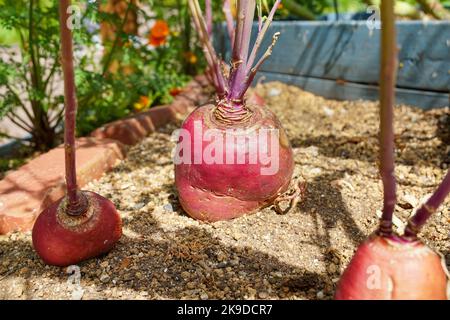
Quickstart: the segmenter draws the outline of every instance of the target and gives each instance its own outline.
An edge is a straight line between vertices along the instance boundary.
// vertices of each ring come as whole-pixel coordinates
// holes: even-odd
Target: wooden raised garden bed
[[[267,81],[276,80],[295,85],[326,98],[341,100],[378,100],[380,30],[370,29],[365,21],[327,22],[290,22],[273,22],[270,32],[281,32],[280,38],[271,58],[264,64],[256,81],[262,77]],[[399,59],[400,63],[397,86],[397,102],[427,109],[449,106],[450,78],[450,38],[450,22],[434,22],[409,21],[397,23],[398,33]],[[218,26],[216,34],[216,47],[227,62],[230,58],[230,47],[224,26]],[[269,37],[261,47],[266,47],[269,43]]]

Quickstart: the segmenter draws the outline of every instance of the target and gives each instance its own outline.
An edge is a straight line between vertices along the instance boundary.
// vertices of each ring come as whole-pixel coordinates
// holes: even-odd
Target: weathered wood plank
[[[269,33],[280,31],[282,34],[271,58],[264,64],[262,71],[325,79],[343,79],[349,82],[378,85],[379,72],[380,30],[370,30],[364,21],[330,22],[308,22],[274,22]],[[441,92],[448,93],[450,89],[450,22],[398,22],[398,36],[400,68],[398,75],[398,86],[402,88]],[[230,56],[230,45],[223,26],[218,28],[216,40],[218,49],[227,60]],[[262,47],[268,46],[271,40],[268,36]],[[257,34],[254,28],[253,40]]]
[[[339,82],[335,80],[331,80],[289,75],[278,73],[262,72],[257,76],[256,81],[263,76],[265,81],[277,81],[298,86],[305,90],[329,99],[344,100],[357,100],[359,99],[375,101],[379,99],[378,86],[353,83],[349,82]],[[396,88],[396,95],[397,103],[420,107],[424,109],[436,108],[449,106],[449,94],[398,88]]]

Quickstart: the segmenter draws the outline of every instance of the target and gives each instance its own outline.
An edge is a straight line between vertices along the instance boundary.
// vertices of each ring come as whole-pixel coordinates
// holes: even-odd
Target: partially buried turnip
[[[72,37],[68,24],[68,9],[70,5],[70,0],[60,0],[60,17],[61,41],[65,96],[65,159],[67,195],[44,210],[38,217],[33,227],[32,233],[33,247],[45,263],[58,266],[66,266],[78,263],[82,261],[108,252],[115,245],[122,235],[121,219],[114,205],[107,199],[95,193],[87,191],[79,191],[77,187],[76,171],[75,124],[77,104],[75,92],[75,85],[73,64]]]
[[[79,262],[105,253],[112,249],[120,238],[122,233],[121,228],[122,223],[119,215],[111,201],[95,193],[87,191],[81,191],[78,196],[86,198],[86,211],[79,215],[73,215],[68,214],[68,198],[65,197],[45,209],[39,216],[33,228],[33,245],[38,254],[46,264],[60,266],[66,266],[79,263]]]
[[[181,205],[189,215],[199,220],[214,221],[231,219],[254,212],[260,208],[271,204],[289,188],[294,168],[293,153],[287,136],[276,116],[267,107],[247,102],[245,95],[259,67],[270,55],[279,34],[275,34],[271,45],[259,61],[254,65],[256,54],[280,1],[277,1],[264,25],[260,25],[260,30],[254,47],[249,57],[250,38],[255,8],[255,1],[238,1],[239,15],[235,31],[232,63],[229,73],[218,59],[208,37],[207,26],[201,15],[201,10],[197,0],[190,0],[189,4],[193,19],[205,48],[205,55],[210,67],[212,80],[216,89],[217,96],[216,103],[199,107],[187,118],[178,132],[179,136],[178,146],[175,155],[175,179]]]
[[[419,240],[407,241],[399,237],[388,237],[375,234],[361,244],[341,278],[335,296],[338,300],[350,300],[354,299],[361,300],[443,300],[447,299],[447,276],[445,261],[442,257]]]
[[[199,108],[189,116],[181,128],[192,134],[183,136],[193,146],[191,163],[184,161],[176,165],[176,183],[181,204],[188,214],[199,220],[215,221],[235,218],[270,204],[289,187],[294,165],[292,151],[288,140],[279,122],[273,114],[266,107],[247,106],[252,114],[248,121],[239,125],[234,124],[230,126],[219,121],[215,118],[214,113],[216,106],[208,105]],[[202,143],[201,147],[196,148],[195,137],[209,130],[214,130],[213,142]],[[196,164],[194,158],[200,154],[203,158]],[[256,151],[262,144],[266,149],[261,152]],[[225,161],[227,157],[235,159],[234,163]],[[277,130],[280,134],[271,134],[272,130]],[[208,161],[208,155],[211,159],[219,161]],[[250,160],[256,154],[255,161]],[[210,148],[214,145],[223,147]],[[186,152],[186,149],[180,151]],[[239,165],[239,156],[241,161]]]

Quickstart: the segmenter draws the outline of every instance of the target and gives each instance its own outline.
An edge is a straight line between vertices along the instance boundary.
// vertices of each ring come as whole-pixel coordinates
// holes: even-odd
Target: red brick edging
[[[105,138],[117,140],[126,145],[133,145],[142,140],[143,138],[157,129],[189,113],[196,104],[203,102],[208,98],[204,94],[203,87],[207,85],[206,79],[199,75],[195,80],[188,84],[179,95],[175,98],[173,103],[169,105],[153,107],[148,111],[139,113],[130,117],[110,123],[99,128],[92,132],[91,136],[96,138],[103,139]]]
[[[204,102],[208,99],[203,92],[203,87],[207,85],[206,79],[202,76],[198,76],[185,87],[182,93],[175,98],[173,103],[169,105],[154,107],[147,111],[108,124],[96,130],[88,137],[77,139],[77,172],[79,187],[99,178],[125,157],[126,153],[125,145],[132,145],[137,143],[157,129],[186,115],[196,104]],[[31,229],[37,216],[47,205],[63,196],[65,192],[64,169],[64,148],[60,146],[39,156],[23,166],[10,173],[0,181],[0,235],[15,231],[26,231]]]

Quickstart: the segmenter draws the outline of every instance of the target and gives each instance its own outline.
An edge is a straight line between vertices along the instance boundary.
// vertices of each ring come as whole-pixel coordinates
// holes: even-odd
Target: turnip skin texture
[[[335,295],[335,299],[340,300],[448,300],[447,290],[448,278],[448,272],[442,257],[419,240],[410,242],[400,238],[389,238],[374,234],[360,245],[350,263],[344,272],[339,282]]]
[[[219,131],[224,142],[224,164],[207,164],[202,158],[202,163],[196,164],[192,161],[188,164],[183,163],[175,165],[175,179],[181,205],[190,216],[199,220],[213,222],[223,220],[228,220],[252,213],[263,207],[271,204],[278,196],[286,191],[289,186],[293,174],[294,166],[293,153],[288,139],[284,130],[274,114],[268,108],[261,106],[247,106],[252,114],[249,122],[238,124],[226,125],[215,120],[215,106],[207,105],[197,109],[186,119],[181,128],[191,133],[191,145],[194,145],[194,130],[195,123],[201,123],[203,133],[209,129],[215,129]],[[273,175],[261,175],[261,168],[264,167],[259,156],[257,164],[249,164],[249,153],[246,153],[246,164],[226,164],[225,150],[232,150],[236,160],[236,148],[243,148],[241,145],[226,140],[226,131],[231,129],[243,130],[248,137],[251,133],[257,133],[262,129],[277,129],[279,133],[278,150],[278,172]],[[194,159],[195,148],[191,147],[191,159]],[[203,142],[202,151],[208,146],[208,142]],[[270,149],[271,140],[267,140]]]
[[[111,250],[121,237],[122,233],[121,229],[122,223],[120,216],[111,201],[93,192],[83,191],[88,200],[88,208],[86,213],[80,216],[71,216],[66,213],[66,196],[47,208],[40,214],[35,223],[32,232],[33,246],[36,252],[46,264],[63,267],[79,263],[80,262],[106,253]]]

